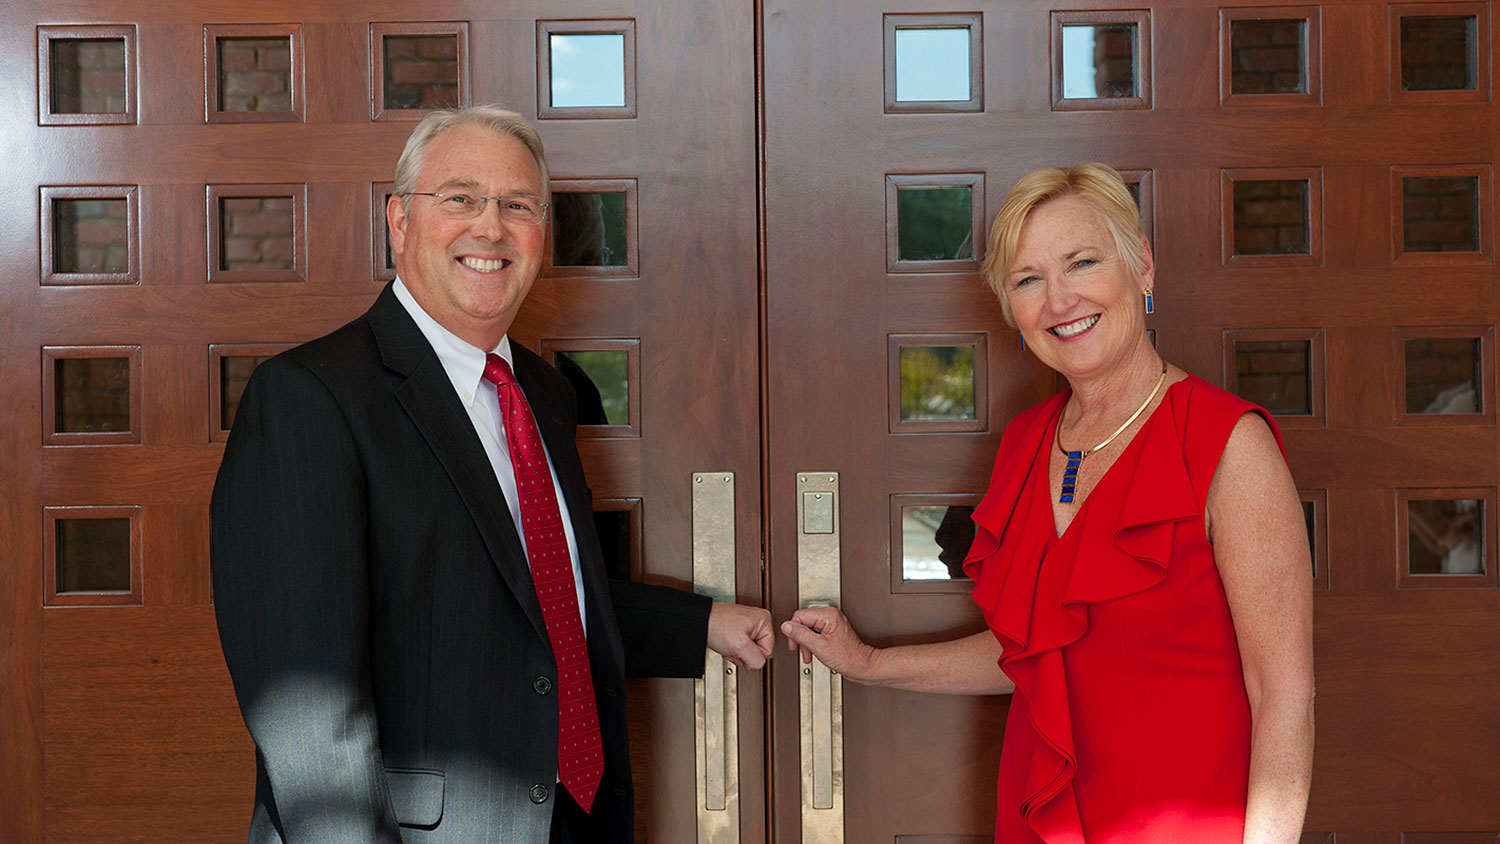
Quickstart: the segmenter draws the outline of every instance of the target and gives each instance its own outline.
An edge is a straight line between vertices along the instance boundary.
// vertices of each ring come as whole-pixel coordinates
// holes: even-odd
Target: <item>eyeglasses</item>
[[[478,196],[462,193],[408,192],[400,196],[428,196],[438,199],[438,211],[453,220],[467,220],[476,218],[481,215],[491,199],[495,201],[501,217],[505,221],[519,224],[536,225],[543,223],[550,205],[537,196],[525,194],[506,196]]]

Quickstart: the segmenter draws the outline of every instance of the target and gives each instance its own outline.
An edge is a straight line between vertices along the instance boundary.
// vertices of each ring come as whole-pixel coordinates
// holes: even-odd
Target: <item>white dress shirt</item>
[[[411,316],[436,353],[470,419],[488,457],[501,488],[517,533],[524,549],[526,542],[519,506],[519,498],[513,465],[509,453],[495,385],[483,379],[487,353],[461,339],[435,320],[418,304],[399,277],[393,284],[394,295]],[[586,634],[586,616],[579,558],[572,524],[552,460],[548,452],[547,459],[560,512],[573,574],[581,620]],[[513,367],[512,352],[507,334],[492,351]]]

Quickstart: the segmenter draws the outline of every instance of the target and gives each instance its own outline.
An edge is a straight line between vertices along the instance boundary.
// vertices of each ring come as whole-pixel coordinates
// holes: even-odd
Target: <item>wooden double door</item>
[[[1126,172],[1140,197],[1159,265],[1154,341],[1170,361],[1273,407],[1282,422],[1314,549],[1319,733],[1308,842],[1468,844],[1500,836],[1500,590],[1496,590],[1497,480],[1493,170],[1497,137],[1488,4],[1347,2],[1325,7],[1017,3],[876,8],[858,1],[601,2],[579,10],[541,2],[443,4],[229,3],[188,10],[155,0],[98,4],[20,0],[0,12],[7,224],[0,228],[0,400],[10,413],[0,444],[6,482],[0,562],[0,841],[238,841],[247,826],[254,762],[217,649],[207,563],[207,499],[239,387],[257,360],[357,316],[391,275],[379,210],[411,121],[436,104],[500,102],[538,121],[559,195],[552,256],[513,336],[584,373],[600,392],[599,419],[579,442],[620,574],[688,587],[694,578],[695,474],[732,473],[733,591],[785,618],[798,604],[813,521],[836,525],[838,601],[877,643],[920,641],[979,629],[949,534],[983,490],[1004,423],[1059,387],[1005,326],[977,273],[985,225],[1015,178],[1035,167],[1100,159]],[[702,821],[694,684],[642,680],[632,687],[641,840],[779,841],[987,841],[995,771],[1008,701],[841,687],[835,825],[806,809],[800,665],[783,653],[766,671],[737,677],[734,822]],[[808,500],[808,477],[837,479],[833,498]],[[1419,56],[1437,55],[1435,83],[1416,75]]]

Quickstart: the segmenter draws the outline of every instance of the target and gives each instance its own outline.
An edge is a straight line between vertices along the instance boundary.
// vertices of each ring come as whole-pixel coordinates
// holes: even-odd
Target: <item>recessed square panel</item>
[[[643,569],[641,547],[642,508],[640,498],[595,498],[593,502],[593,516],[605,563],[606,573],[611,579],[639,581],[643,579]]]
[[[206,117],[209,122],[286,122],[302,120],[301,27],[295,24],[241,25],[205,25],[204,46],[208,81]]]
[[[1225,331],[1226,389],[1260,406],[1279,418],[1277,423],[1284,428],[1322,427],[1324,423],[1323,340],[1321,329],[1246,329]]]
[[[37,26],[39,124],[44,125],[77,124],[123,124],[136,122],[135,67],[135,27],[127,25],[97,26]]]
[[[382,283],[396,279],[396,274],[393,251],[388,230],[387,207],[394,190],[393,182],[376,182],[371,184],[371,215],[372,279]]]
[[[1153,171],[1149,169],[1116,168],[1136,202],[1145,235],[1154,243],[1154,178]]]
[[[1308,341],[1246,341],[1236,345],[1237,394],[1276,415],[1309,415],[1311,411],[1310,372],[1310,350]]]
[[[959,431],[981,431],[987,428],[986,363],[987,342],[984,334],[907,334],[888,337],[891,379],[890,398],[890,419],[892,433]]]
[[[1482,412],[1482,385],[1480,379],[1483,369],[1481,357],[1482,344],[1479,338],[1449,337],[1408,338],[1405,342],[1405,367],[1406,413],[1411,414],[1477,414]]]
[[[1479,250],[1479,194],[1477,177],[1407,177],[1402,179],[1403,251],[1407,253],[1422,252],[1474,252]]]
[[[580,390],[580,424],[619,426],[629,425],[630,415],[628,364],[628,353],[624,350],[573,350],[556,352],[556,365],[576,383],[585,382],[593,388]]]
[[[132,427],[131,411],[130,362],[129,357],[90,357],[86,358],[60,358],[55,361],[56,372],[55,431],[59,433],[108,433],[129,432]]]
[[[433,109],[454,108],[458,105],[459,73],[457,64],[458,40],[456,34],[435,34],[431,35],[386,35],[383,40],[384,72],[383,109]]]
[[[574,21],[538,21],[537,43],[538,65],[538,111],[541,118],[635,117],[635,33],[633,20],[578,20]]]
[[[306,281],[305,208],[305,185],[209,185],[208,190],[210,223],[209,282],[253,282]]]
[[[1477,18],[1473,15],[1442,16],[1438,15],[1409,15],[1400,18],[1401,91],[1472,90],[1476,88],[1478,72],[1477,61],[1478,46]]]
[[[129,272],[129,202],[124,197],[88,199],[53,199],[53,273],[58,274],[120,275]]]
[[[1483,575],[1486,570],[1484,500],[1462,498],[1458,499],[1409,499],[1405,502],[1408,546],[1408,573],[1412,575]]]
[[[551,183],[552,223],[550,230],[551,244],[542,274],[549,277],[602,278],[614,279],[639,277],[637,180],[633,179],[553,179]]]
[[[1491,252],[1491,166],[1487,164],[1392,166],[1392,193],[1393,261],[1397,264],[1453,265],[1489,263]]]
[[[1321,100],[1321,8],[1314,6],[1290,7],[1245,7],[1220,9],[1221,101],[1226,106],[1268,106],[1315,105]]]
[[[970,31],[967,27],[897,27],[895,35],[896,59],[896,98],[898,102],[929,101],[967,101],[971,96],[969,71]]]
[[[1489,5],[1482,2],[1440,2],[1436,3],[1400,3],[1389,6],[1390,72],[1391,97],[1393,101],[1420,102],[1488,102],[1490,89],[1490,42]]]
[[[555,33],[550,36],[551,106],[562,108],[592,108],[623,107],[625,103],[624,59],[625,55],[625,41],[623,33]]]
[[[1253,168],[1221,170],[1221,183],[1224,232],[1223,240],[1225,266],[1256,267],[1316,266],[1322,264],[1322,174],[1320,168]]]
[[[965,272],[977,269],[983,210],[983,174],[978,174],[887,175],[887,267],[894,272]]]
[[[1277,20],[1237,20],[1230,23],[1231,92],[1238,95],[1255,94],[1299,94],[1308,92],[1307,53],[1307,21],[1303,19]]]
[[[889,113],[908,113],[975,112],[983,110],[982,14],[888,14],[884,16],[885,38],[885,110]]]
[[[1308,200],[1309,186],[1307,180],[1239,180],[1233,183],[1233,203],[1234,255],[1308,254],[1310,247],[1310,232]]]
[[[140,442],[140,387],[138,383],[140,347],[43,347],[44,443],[50,445],[107,445]]]
[[[639,377],[639,340],[635,339],[544,339],[541,343],[542,354],[572,383],[578,399],[578,438],[631,438],[640,436]]]
[[[214,344],[209,347],[210,391],[210,440],[221,442],[227,440],[243,394],[251,375],[260,364],[291,347],[292,344]]]
[[[1395,373],[1399,389],[1394,397],[1394,422],[1404,426],[1457,426],[1492,425],[1495,416],[1491,391],[1494,326],[1439,326],[1397,327],[1392,329]]]
[[[1053,78],[1052,106],[1056,109],[1141,108],[1150,106],[1150,62],[1149,13],[1141,10],[1128,11],[1052,12]]]
[[[134,284],[139,282],[137,244],[137,188],[133,186],[89,186],[85,187],[41,187],[41,284],[46,285]]]
[[[897,187],[898,257],[900,261],[939,261],[972,260],[974,253],[972,226],[973,189],[966,184]]]
[[[65,506],[44,508],[43,606],[129,605],[142,603],[140,508],[134,507]]]
[[[436,109],[463,107],[469,105],[468,58],[468,22],[405,22],[401,23],[374,23],[370,24],[371,64],[373,88],[372,120],[417,120]]]
[[[131,587],[130,568],[130,540],[131,526],[129,518],[64,518],[56,520],[57,582],[59,593],[94,592],[129,592]]]
[[[623,191],[568,191],[552,193],[553,208],[552,259],[554,267],[624,266],[627,262],[628,225],[627,220],[627,194]]]
[[[973,511],[979,500],[979,494],[900,494],[892,496],[891,516],[892,592],[898,594],[968,591],[973,583],[963,573],[962,564],[974,537]]]

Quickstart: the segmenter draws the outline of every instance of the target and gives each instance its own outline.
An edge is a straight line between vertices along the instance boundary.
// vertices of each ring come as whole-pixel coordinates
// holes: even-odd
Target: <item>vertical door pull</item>
[[[737,699],[737,677],[734,666],[717,653],[707,649],[703,679],[694,680],[695,696],[698,843],[703,844],[735,844],[739,841]],[[692,542],[694,591],[718,601],[733,603],[736,599],[735,572],[734,473],[700,473],[692,475]]]
[[[802,773],[802,841],[806,844],[841,844],[843,837],[842,679],[815,657],[811,665],[799,665],[799,695]],[[801,472],[796,475],[798,526],[798,608],[838,605],[840,598],[840,529],[837,472]]]

